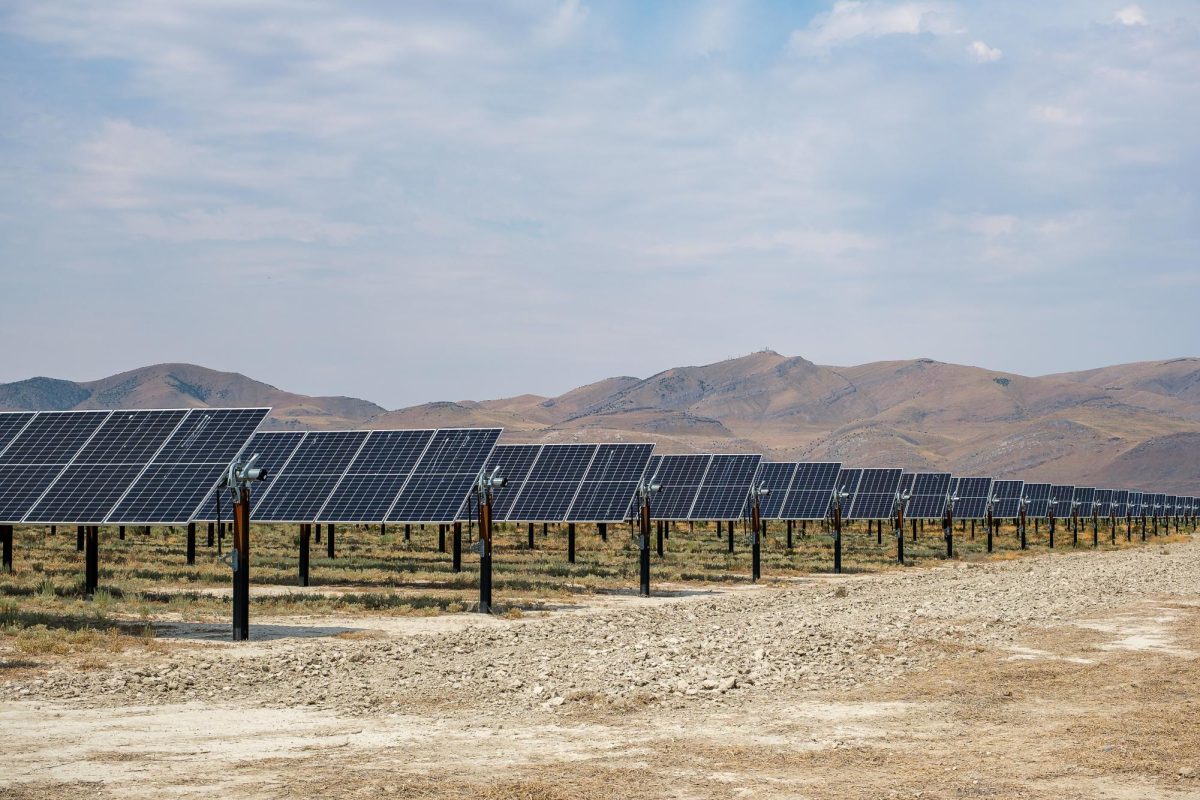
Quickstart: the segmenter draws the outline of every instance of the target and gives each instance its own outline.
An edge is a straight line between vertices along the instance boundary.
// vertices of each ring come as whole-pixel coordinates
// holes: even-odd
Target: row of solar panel
[[[664,488],[651,504],[654,518],[670,520],[736,519],[744,515],[751,485],[771,489],[761,504],[765,519],[820,519],[830,514],[836,498],[847,520],[890,518],[902,497],[909,518],[943,518],[951,497],[956,518],[1015,517],[1023,504],[1029,516],[1120,515],[1144,502],[1155,513],[1175,508],[1190,513],[1194,499],[1120,491],[952,476],[948,473],[904,473],[898,469],[842,469],[839,463],[767,463],[757,455],[653,455],[651,444],[496,445],[500,429],[425,430],[257,433],[245,448],[268,470],[269,480],[255,489],[253,517],[265,522],[446,522],[462,519],[471,488],[484,465],[509,478],[509,486],[497,492],[493,511],[496,520],[617,522],[629,518],[638,483],[646,473]],[[0,522],[173,523],[217,517],[216,482],[267,412],[265,408],[147,411],[27,412],[0,414]]]
[[[258,409],[198,409],[49,412],[9,412],[0,414],[0,523],[169,524],[189,521],[270,409]]]

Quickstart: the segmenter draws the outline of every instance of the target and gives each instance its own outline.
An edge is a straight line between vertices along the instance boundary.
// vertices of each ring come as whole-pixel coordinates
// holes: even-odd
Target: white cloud
[[[789,41],[793,52],[822,53],[858,39],[873,39],[887,36],[929,34],[940,36],[960,33],[961,29],[954,21],[952,7],[940,2],[908,2],[895,4],[868,0],[836,0],[831,10],[816,16],[805,29],[794,31]]]
[[[1003,52],[998,48],[991,47],[981,40],[975,40],[967,48],[972,58],[979,63],[989,63],[998,61],[1002,58]]]
[[[1121,24],[1128,26],[1143,26],[1148,23],[1143,10],[1139,5],[1134,4],[1124,7],[1116,13],[1114,19]]]
[[[583,27],[589,15],[589,8],[580,0],[560,0],[549,19],[537,28],[536,37],[541,44],[548,46],[560,46],[571,40]]]
[[[1071,126],[1077,126],[1083,124],[1084,120],[1083,116],[1060,106],[1052,105],[1040,105],[1033,108],[1033,115],[1035,119],[1056,125]]]
[[[739,31],[744,3],[740,0],[715,0],[701,7],[685,35],[685,48],[690,53],[701,55],[711,55],[728,50]]]

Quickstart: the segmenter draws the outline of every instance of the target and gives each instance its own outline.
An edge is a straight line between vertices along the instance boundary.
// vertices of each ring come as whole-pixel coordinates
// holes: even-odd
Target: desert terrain
[[[779,576],[762,584],[665,583],[650,600],[624,592],[588,594],[546,610],[506,616],[254,613],[252,642],[228,644],[226,624],[142,619],[150,631],[141,643],[118,643],[108,651],[22,653],[10,637],[0,653],[0,728],[6,733],[0,797],[236,797],[734,798],[739,797],[852,798],[1200,798],[1200,594],[1200,544],[1181,534],[1124,547],[1064,549],[990,560],[977,556],[875,572]]]

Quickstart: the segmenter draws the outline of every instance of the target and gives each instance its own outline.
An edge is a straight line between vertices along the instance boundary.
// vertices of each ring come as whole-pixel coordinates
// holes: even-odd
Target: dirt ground
[[[1103,552],[1063,552],[1010,561],[962,561],[873,575],[829,576],[706,590],[666,585],[662,597],[608,596],[558,612],[507,619],[463,615],[429,618],[373,616],[253,619],[253,641],[233,646],[222,625],[174,623],[159,626],[160,648],[129,650],[99,664],[62,659],[26,664],[9,654],[0,675],[0,797],[392,797],[548,800],[608,797],[683,798],[1200,798],[1200,541]]]

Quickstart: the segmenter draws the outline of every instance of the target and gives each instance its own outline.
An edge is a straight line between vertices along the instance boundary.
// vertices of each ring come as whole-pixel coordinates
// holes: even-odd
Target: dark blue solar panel
[[[755,487],[767,489],[771,493],[760,499],[760,512],[763,519],[784,519],[781,513],[795,474],[799,465],[795,463],[787,463],[765,462],[760,465],[760,469],[755,481]]]
[[[1072,516],[1074,509],[1074,487],[1067,485],[1051,485],[1051,496],[1050,511],[1055,518],[1068,518]]]
[[[891,518],[895,510],[896,497],[902,470],[898,469],[864,469],[861,475],[846,518],[850,520],[870,520]]]
[[[66,464],[75,456],[88,440],[100,427],[111,412],[107,411],[91,411],[87,412],[40,412],[9,445],[0,457],[0,464]]]
[[[688,518],[695,520],[731,520],[739,518],[745,513],[748,494],[761,461],[761,455],[742,455],[714,454]]]
[[[952,477],[950,473],[918,473],[911,476],[909,493],[910,498],[906,506],[905,515],[912,519],[942,519],[945,515],[950,482]]]
[[[833,492],[838,483],[842,465],[837,462],[803,462],[797,465],[797,469],[785,503],[780,513],[783,519],[800,520],[816,520],[823,519],[828,515]]]
[[[652,444],[631,443],[627,444],[600,444],[567,516],[568,521],[605,522],[618,522],[629,518],[631,506],[639,483],[646,470],[653,448]]]
[[[711,455],[657,455],[652,457],[647,472],[663,489],[651,499],[651,512],[654,519],[677,520],[687,520],[705,473],[712,459]]]
[[[1051,485],[1047,483],[1025,483],[1023,493],[1026,503],[1026,518],[1045,518],[1049,516]]]
[[[8,445],[29,423],[34,417],[34,412],[0,412],[0,456]]]
[[[475,429],[443,429],[437,431],[387,516],[388,522],[449,523],[459,518],[477,479],[487,464],[501,432],[499,428]]]
[[[1090,518],[1092,515],[1092,507],[1094,502],[1095,492],[1095,488],[1076,487],[1074,491],[1074,497],[1073,497],[1078,515],[1082,518]]]
[[[993,482],[992,495],[994,499],[992,512],[994,517],[998,519],[1012,519],[1019,516],[1024,485],[1023,481],[1015,480],[998,480]]]
[[[493,497],[493,519],[498,520],[507,520],[513,503],[520,491],[543,445],[531,444],[506,445],[502,444],[495,448],[487,464],[485,471],[489,474],[498,469],[498,474],[508,480],[507,486],[495,490]]]

